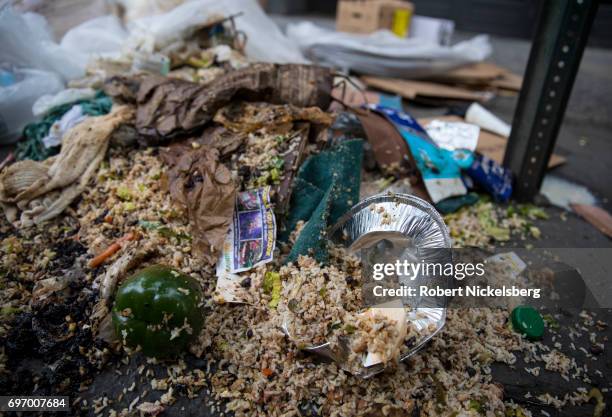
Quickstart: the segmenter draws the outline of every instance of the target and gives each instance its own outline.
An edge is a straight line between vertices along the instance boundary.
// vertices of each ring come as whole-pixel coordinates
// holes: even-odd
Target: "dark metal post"
[[[530,201],[538,192],[552,152],[581,59],[598,5],[598,0],[544,0],[541,11],[513,121],[512,130],[505,153],[504,165],[512,170],[516,177],[514,196],[519,201]]]

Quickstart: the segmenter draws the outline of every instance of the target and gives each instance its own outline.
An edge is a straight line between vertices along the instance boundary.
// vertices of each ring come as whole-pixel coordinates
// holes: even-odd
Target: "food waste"
[[[181,413],[185,409],[240,416],[506,415],[519,417],[530,415],[525,402],[506,393],[491,374],[495,362],[514,366],[520,358],[547,370],[585,385],[593,376],[558,347],[530,340],[508,326],[510,315],[505,309],[454,309],[447,311],[447,324],[426,347],[403,362],[397,360],[415,342],[415,329],[400,318],[360,308],[361,263],[342,248],[327,245],[325,231],[369,188],[381,190],[416,176],[410,159],[385,158],[399,169],[362,163],[369,155],[367,138],[345,133],[330,135],[339,112],[329,110],[335,75],[330,69],[311,65],[248,63],[234,38],[221,50],[198,36],[170,51],[169,46],[155,46],[170,57],[169,71],[136,70],[110,58],[96,62],[85,77],[70,84],[102,91],[113,101],[109,114],[90,114],[63,134],[58,154],[39,161],[21,158],[0,171],[0,254],[1,260],[0,385],[25,395],[67,395],[75,414],[119,416]],[[501,210],[491,202],[482,200],[445,218],[456,245],[482,245],[540,235],[535,223],[546,215],[530,207]],[[556,407],[594,402],[603,414],[602,391],[574,390],[563,395],[533,394],[531,401]],[[343,365],[306,353],[303,348],[328,341],[335,347],[349,347]],[[592,334],[592,345],[603,349],[603,333],[608,327],[593,314],[582,312],[579,332]],[[364,380],[356,371],[368,356],[385,365],[385,372]],[[239,298],[231,302],[217,290],[218,276],[225,276]],[[367,131],[375,131],[376,118],[363,119]],[[257,195],[269,195],[272,209],[262,205]],[[544,331],[557,335],[551,318]],[[389,148],[375,146],[379,159]]]

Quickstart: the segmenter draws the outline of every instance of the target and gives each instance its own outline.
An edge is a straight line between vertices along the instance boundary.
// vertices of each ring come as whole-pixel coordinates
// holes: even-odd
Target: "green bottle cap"
[[[511,316],[512,325],[515,330],[525,335],[529,340],[538,340],[543,336],[544,330],[544,322],[539,312],[531,306],[518,306],[512,311]]]

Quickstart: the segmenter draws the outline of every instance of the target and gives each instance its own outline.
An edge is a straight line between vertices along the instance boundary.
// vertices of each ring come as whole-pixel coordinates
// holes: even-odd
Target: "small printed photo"
[[[260,260],[262,249],[262,242],[259,240],[252,240],[250,241],[241,242],[240,247],[240,251],[239,258],[241,267],[250,267]]]
[[[239,240],[259,239],[262,237],[263,229],[261,213],[258,211],[251,212],[238,213],[239,235]]]
[[[247,191],[238,193],[237,203],[237,207],[238,211],[255,210],[259,209],[259,199],[257,191]]]

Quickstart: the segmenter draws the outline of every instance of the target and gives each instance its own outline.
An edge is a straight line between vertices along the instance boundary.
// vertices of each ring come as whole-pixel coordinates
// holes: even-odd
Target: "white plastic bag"
[[[62,38],[60,45],[67,50],[76,55],[80,55],[85,57],[85,65],[94,56],[116,56],[122,51],[123,45],[128,36],[128,32],[123,27],[119,19],[113,15],[108,15],[95,18],[87,21],[69,30]]]
[[[132,21],[129,25],[130,33],[129,44],[134,48],[144,45],[150,48],[161,48],[181,39],[184,33],[195,27],[200,25],[212,16],[228,16],[243,13],[235,19],[237,29],[242,31],[247,35],[246,54],[250,59],[269,62],[305,62],[304,58],[296,44],[288,39],[265,13],[256,0],[193,0],[185,3],[163,14],[143,18]]]
[[[38,98],[34,103],[32,107],[32,112],[34,116],[39,117],[45,115],[50,110],[55,107],[64,104],[74,102],[78,100],[90,99],[94,97],[96,93],[96,91],[90,88],[69,88],[59,92],[56,94],[46,94]]]
[[[33,13],[18,14],[9,7],[1,7],[0,12],[0,63],[13,65],[17,67],[38,69],[59,74],[66,80],[79,77],[84,74],[85,64],[81,55],[77,55],[58,45],[53,39],[47,23],[43,16]]]
[[[123,20],[126,22],[130,22],[137,19],[149,16],[165,13],[185,2],[182,0],[110,0],[110,2],[118,5],[123,11]]]
[[[42,139],[43,145],[47,148],[49,148],[61,145],[64,134],[73,127],[77,125],[87,118],[83,113],[81,105],[75,105],[59,119],[52,124],[47,135]]]
[[[320,64],[328,65],[344,69],[351,69],[360,73],[395,77],[416,78],[440,73],[467,63],[481,61],[491,54],[492,48],[487,35],[480,35],[450,47],[441,46],[434,42],[428,42],[422,39],[400,38],[388,31],[383,30],[368,34],[353,34],[324,29],[309,22],[303,22],[296,24],[290,24],[287,29],[288,36],[298,44],[307,57]]]
[[[15,83],[4,87],[0,87],[0,143],[7,144],[16,141],[25,125],[35,119],[32,110],[33,103],[43,94],[51,94],[63,89],[63,81],[56,73],[45,71],[32,69],[22,70],[14,70],[14,75]]]

